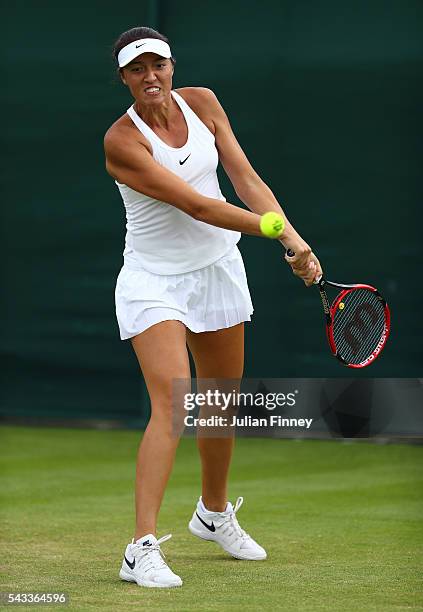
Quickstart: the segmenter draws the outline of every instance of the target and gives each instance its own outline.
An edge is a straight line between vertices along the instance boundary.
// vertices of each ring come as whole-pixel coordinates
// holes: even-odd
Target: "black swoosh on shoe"
[[[196,515],[197,517],[200,521],[209,531],[213,532],[217,531],[212,520],[211,526],[203,520],[196,511]]]
[[[134,562],[130,562],[126,557],[126,554],[124,557],[124,558],[128,566],[133,570],[135,567],[135,557],[133,561]]]

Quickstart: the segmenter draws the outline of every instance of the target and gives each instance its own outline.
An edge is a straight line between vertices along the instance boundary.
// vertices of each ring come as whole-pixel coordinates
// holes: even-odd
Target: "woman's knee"
[[[173,411],[172,407],[167,406],[165,407],[155,405],[155,407],[152,406],[151,414],[148,426],[149,430],[153,430],[156,437],[176,438],[175,439],[180,437],[181,433],[181,429],[179,425],[180,421],[177,414]]]

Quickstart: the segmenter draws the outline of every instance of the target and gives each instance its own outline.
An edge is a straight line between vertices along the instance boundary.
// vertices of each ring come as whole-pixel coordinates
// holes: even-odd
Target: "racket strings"
[[[347,293],[342,300],[343,308],[338,308],[334,314],[333,329],[334,342],[339,355],[349,363],[358,364],[367,359],[374,351],[382,338],[385,327],[385,316],[384,305],[373,291],[366,289],[358,288]]]
[[[339,331],[336,335],[340,353],[344,356],[352,363],[359,363],[367,358],[375,349],[378,344],[383,333],[385,320],[383,307],[380,303],[378,299],[369,299],[369,297],[375,297],[372,293],[364,290],[362,295],[351,295],[345,307],[348,308],[348,316],[344,318],[339,327]]]

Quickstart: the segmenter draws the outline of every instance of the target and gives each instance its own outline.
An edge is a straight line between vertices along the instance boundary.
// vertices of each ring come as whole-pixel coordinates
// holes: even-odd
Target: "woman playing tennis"
[[[262,237],[259,220],[266,211],[283,212],[272,192],[254,171],[233,134],[228,118],[213,92],[205,88],[191,87],[171,90],[175,63],[167,38],[151,28],[137,27],[122,34],[115,43],[114,54],[122,82],[127,86],[134,100],[129,110],[111,126],[105,137],[106,167],[118,186],[126,210],[127,226],[123,265],[116,284],[116,308],[121,340],[130,339],[144,376],[151,403],[151,418],[142,439],[137,457],[135,490],[136,524],[133,538],[126,548],[120,572],[120,578],[148,587],[173,587],[182,585],[182,579],[170,569],[161,554],[160,545],[171,536],[156,538],[157,518],[178,443],[172,427],[172,380],[191,378],[188,351],[193,355],[197,378],[241,379],[244,365],[244,322],[249,321],[253,310],[241,255],[237,247],[241,233]],[[242,498],[233,506],[227,499],[227,482],[233,447],[233,436],[217,438],[198,437],[202,469],[202,493],[188,526],[192,534],[217,543],[233,557],[246,560],[264,560],[266,551],[240,527],[236,517]],[[284,249],[292,249],[296,256],[287,259],[294,273],[309,286],[322,271],[318,260],[287,219],[280,239]],[[216,171],[219,160],[248,211],[226,202],[220,190]]]

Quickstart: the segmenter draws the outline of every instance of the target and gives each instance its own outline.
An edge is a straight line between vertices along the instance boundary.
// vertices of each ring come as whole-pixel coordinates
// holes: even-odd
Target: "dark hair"
[[[113,56],[117,65],[118,61],[118,55],[122,48],[134,41],[144,38],[154,38],[165,42],[169,45],[169,41],[167,37],[155,30],[149,27],[135,27],[122,33],[115,42],[113,48]],[[172,56],[170,59],[173,65],[175,65],[176,61]]]

